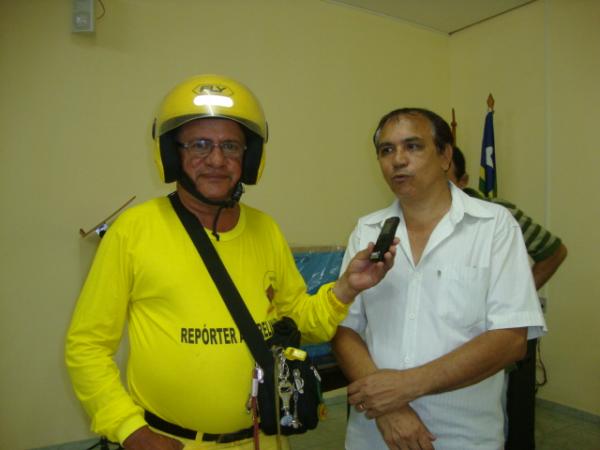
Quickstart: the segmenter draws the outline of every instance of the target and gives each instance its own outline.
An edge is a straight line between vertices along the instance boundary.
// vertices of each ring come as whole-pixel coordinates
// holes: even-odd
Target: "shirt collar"
[[[388,218],[392,216],[399,216],[403,223],[403,213],[398,200],[396,198],[387,208],[380,210],[366,216],[362,219],[366,225],[373,225],[382,224]]]
[[[454,224],[459,223],[463,218],[465,214],[476,218],[486,219],[495,217],[490,209],[485,207],[485,201],[471,197],[465,193],[451,182],[448,181],[451,190],[452,200],[452,205],[449,214],[450,219]]]

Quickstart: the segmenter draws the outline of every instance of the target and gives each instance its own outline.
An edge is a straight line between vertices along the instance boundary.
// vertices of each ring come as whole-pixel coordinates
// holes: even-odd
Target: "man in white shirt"
[[[497,205],[471,198],[449,182],[446,173],[452,162],[452,136],[448,124],[434,112],[418,108],[394,110],[382,118],[373,137],[382,174],[397,198],[389,207],[361,218],[350,238],[344,264],[367,243],[375,240],[385,219],[391,216],[400,216],[401,222],[396,235],[400,238],[395,265],[383,282],[359,295],[333,341],[334,351],[349,381],[348,400],[355,408],[350,415],[346,440],[346,450],[424,449],[451,450],[478,449],[502,450],[504,443],[501,398],[505,367],[525,356],[527,338],[536,338],[546,330],[539,305],[520,228],[507,210]]]

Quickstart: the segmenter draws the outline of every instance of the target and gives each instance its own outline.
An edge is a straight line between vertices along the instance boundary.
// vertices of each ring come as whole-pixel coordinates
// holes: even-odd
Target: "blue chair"
[[[343,247],[306,247],[293,249],[293,253],[296,264],[307,285],[307,291],[312,294],[316,292],[321,285],[336,280],[339,276],[343,256],[345,251]],[[324,392],[346,386],[348,384],[337,364],[329,343],[304,345],[303,349],[307,351],[317,368],[322,378],[321,388]]]

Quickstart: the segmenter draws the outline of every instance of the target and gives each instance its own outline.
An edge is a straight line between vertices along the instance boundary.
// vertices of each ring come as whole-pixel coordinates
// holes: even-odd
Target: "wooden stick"
[[[93,232],[108,221],[115,216],[130,204],[136,197],[134,194],[126,203],[125,203],[114,212],[105,219],[92,228],[86,232],[81,227],[79,230],[79,234],[80,234],[82,238],[87,236]]]

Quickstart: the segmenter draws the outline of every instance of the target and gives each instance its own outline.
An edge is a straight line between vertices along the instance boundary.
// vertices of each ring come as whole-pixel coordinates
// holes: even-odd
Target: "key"
[[[300,370],[296,368],[292,372],[294,380],[295,389],[298,393],[302,394],[305,392],[303,391],[304,381],[302,377],[301,378]]]
[[[283,380],[279,382],[278,389],[279,395],[282,401],[282,405],[284,414],[281,418],[280,422],[282,426],[290,426],[293,420],[293,418],[290,413],[290,400],[293,394],[293,387],[291,383],[287,380]]]
[[[295,429],[301,428],[302,424],[298,417],[298,409],[299,391],[295,390],[293,395],[294,403],[294,413],[292,423],[291,421],[291,426]]]
[[[289,367],[287,363],[284,355],[282,351],[279,355],[280,360],[279,363],[279,374],[278,379],[279,377],[280,382],[287,379],[289,376]]]
[[[320,384],[321,381],[321,377],[318,372],[316,368],[315,367],[311,365],[311,370],[312,370],[314,374],[316,379],[317,379]]]
[[[294,420],[294,418],[289,413],[281,417],[280,425],[286,427],[293,426]]]

